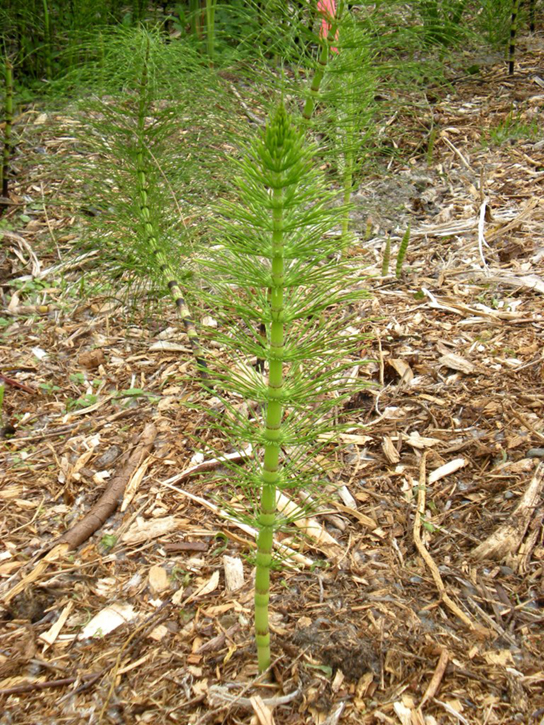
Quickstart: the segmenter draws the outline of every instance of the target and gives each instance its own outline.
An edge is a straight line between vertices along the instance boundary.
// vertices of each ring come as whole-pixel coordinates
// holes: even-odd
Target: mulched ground
[[[357,193],[355,223],[362,240],[352,259],[365,254],[361,276],[372,295],[359,308],[361,333],[368,333],[365,374],[375,385],[346,406],[351,429],[325,451],[333,462],[328,511],[315,518],[317,537],[282,539],[298,553],[293,566],[273,572],[271,607],[274,661],[271,678],[257,677],[252,630],[252,534],[222,517],[193,440],[215,443],[206,418],[206,400],[195,377],[189,349],[172,312],[130,321],[107,298],[77,300],[78,269],[69,264],[44,277],[42,271],[62,263],[77,227],[51,199],[51,183],[60,199],[63,181],[52,181],[38,163],[40,154],[69,153],[66,138],[55,136],[56,117],[37,112],[19,123],[36,163],[22,165],[12,199],[20,204],[3,217],[14,224],[4,232],[0,261],[3,300],[1,370],[6,382],[0,492],[2,544],[0,563],[3,618],[0,634],[1,723],[247,723],[291,725],[306,723],[496,724],[544,722],[544,542],[542,533],[544,461],[544,251],[543,220],[544,141],[538,131],[544,96],[542,37],[526,38],[517,75],[508,78],[503,63],[484,67],[474,76],[460,76],[417,116],[399,111],[391,130],[404,140],[403,159],[391,162],[388,174],[366,179]],[[44,557],[55,541],[84,516],[117,476],[129,477],[122,505],[99,532],[70,552],[57,548]],[[412,237],[400,278],[394,276],[395,251],[409,222]],[[392,274],[381,275],[385,235],[392,238]],[[19,294],[16,281],[32,272],[36,279]],[[142,451],[144,430],[153,447]],[[431,121],[437,133],[429,151]]]

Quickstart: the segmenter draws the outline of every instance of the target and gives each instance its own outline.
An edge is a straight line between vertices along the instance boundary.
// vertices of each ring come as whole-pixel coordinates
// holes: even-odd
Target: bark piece
[[[119,473],[113,477],[106,490],[88,513],[76,524],[58,539],[55,544],[67,543],[70,549],[75,549],[102,527],[121,502],[127,484],[144,459],[149,455],[157,433],[156,426],[152,423],[147,425],[139,438],[140,442],[129,455],[128,459]]]
[[[532,517],[537,507],[544,488],[544,462],[540,462],[529,485],[509,519],[501,526],[487,539],[477,546],[472,555],[478,559],[489,558],[499,560],[503,559],[508,555],[514,555],[518,552]]]

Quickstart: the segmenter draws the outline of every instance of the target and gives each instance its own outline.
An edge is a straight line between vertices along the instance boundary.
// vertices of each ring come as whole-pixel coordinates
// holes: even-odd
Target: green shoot
[[[274,532],[289,523],[289,517],[277,508],[278,492],[302,493],[303,500],[324,494],[316,455],[326,444],[318,442],[323,434],[341,430],[335,407],[358,387],[357,365],[352,356],[357,354],[362,339],[348,329],[347,306],[363,294],[352,290],[354,271],[334,259],[343,239],[329,232],[340,226],[345,209],[332,206],[333,197],[312,167],[315,148],[306,146],[303,135],[281,104],[259,138],[251,144],[240,164],[241,177],[235,180],[241,202],[222,205],[223,220],[219,229],[222,245],[203,263],[217,281],[209,298],[225,332],[214,335],[223,349],[209,372],[216,391],[223,390],[229,414],[216,423],[238,448],[250,442],[257,455],[238,475],[237,483],[246,494],[243,517],[257,527],[255,603],[255,631],[259,671],[267,670],[271,661],[269,622],[270,573],[273,562]],[[261,411],[256,420],[250,420],[228,403],[228,393],[254,402]],[[265,377],[254,370],[248,363],[256,357],[266,362]],[[247,333],[260,323],[266,334]],[[332,307],[337,312],[333,318],[325,311]]]
[[[396,261],[395,274],[397,278],[400,278],[404,261],[407,251],[410,239],[410,227],[409,225],[404,234],[399,247],[397,254]]]
[[[385,243],[383,255],[382,267],[381,274],[383,278],[389,274],[390,257],[391,245],[391,239],[389,235],[388,235]]]

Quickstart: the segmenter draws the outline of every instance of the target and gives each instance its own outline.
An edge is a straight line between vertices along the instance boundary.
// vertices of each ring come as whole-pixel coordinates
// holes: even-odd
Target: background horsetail
[[[79,104],[82,131],[81,142],[86,158],[78,183],[85,186],[85,209],[91,208],[93,216],[84,222],[90,232],[89,245],[100,244],[102,264],[95,277],[128,294],[134,305],[141,290],[149,301],[151,294],[172,297],[185,329],[201,376],[206,377],[206,363],[186,294],[194,280],[193,255],[194,228],[188,229],[185,218],[208,214],[209,201],[220,188],[218,150],[227,124],[219,119],[228,102],[223,98],[217,77],[201,63],[196,50],[178,41],[170,44],[160,32],[141,28],[103,31],[95,48],[95,61],[73,73],[65,82],[94,93]],[[202,118],[202,105],[207,105],[208,113]]]
[[[361,337],[350,325],[349,307],[363,295],[355,290],[355,270],[335,260],[339,245],[345,241],[339,231],[344,209],[333,205],[334,198],[313,168],[314,147],[306,146],[304,129],[299,129],[281,104],[260,136],[251,143],[239,165],[240,177],[234,181],[240,202],[226,203],[220,208],[223,218],[217,233],[223,245],[203,264],[217,282],[210,295],[223,332],[213,334],[223,349],[209,370],[215,391],[223,391],[229,414],[218,419],[218,425],[238,449],[250,443],[256,454],[235,476],[235,486],[243,489],[243,511],[237,510],[235,516],[253,524],[258,529],[256,563],[255,604],[255,631],[259,670],[265,671],[271,663],[269,623],[270,576],[275,532],[289,523],[288,517],[276,509],[278,491],[288,491],[289,495],[322,496],[323,474],[318,453],[324,446],[322,435],[343,430],[336,413],[347,396],[360,387],[357,377]],[[229,394],[244,398],[257,413],[249,418],[239,407],[228,404]],[[248,363],[254,355],[265,361],[265,376],[259,374]],[[247,335],[260,322],[265,327],[265,337]]]
[[[139,95],[137,127],[137,180],[139,199],[140,222],[142,226],[144,245],[149,247],[153,262],[157,267],[174,301],[177,310],[182,320],[201,376],[206,377],[206,364],[196,328],[182,291],[166,253],[159,243],[159,232],[150,208],[150,188],[148,169],[153,167],[153,159],[149,157],[147,146],[146,129],[146,118],[151,110],[151,100],[149,96],[149,68],[150,42],[147,37],[145,60],[143,64]]]

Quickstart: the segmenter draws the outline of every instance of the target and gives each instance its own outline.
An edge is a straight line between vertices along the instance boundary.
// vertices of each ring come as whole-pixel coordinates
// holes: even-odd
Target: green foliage
[[[4,197],[8,197],[9,185],[9,178],[10,162],[13,149],[13,133],[12,129],[13,121],[14,105],[13,101],[14,93],[13,65],[7,55],[4,59],[5,102],[4,105],[4,134],[0,172],[0,194]],[[5,209],[4,205],[0,203],[0,217]]]
[[[498,48],[504,48],[509,37],[512,8],[512,0],[480,0],[481,8],[475,23],[475,30],[483,34],[489,44]]]
[[[178,308],[201,370],[205,367],[183,288],[191,279],[192,240],[183,219],[200,206],[207,205],[217,185],[218,148],[226,123],[216,106],[223,96],[218,80],[199,61],[195,50],[181,42],[167,43],[159,30],[120,28],[102,35],[96,59],[70,76],[66,81],[69,85],[94,90],[94,96],[85,96],[78,108],[81,125],[81,147],[84,151],[84,161],[73,183],[84,184],[85,209],[94,209],[92,219],[85,219],[85,226],[94,231],[85,237],[88,245],[100,245],[100,268],[95,271],[101,285],[106,276],[136,304],[140,291],[145,291],[146,297],[170,295]],[[210,109],[204,119],[202,107]],[[92,290],[87,275],[87,290]]]
[[[425,42],[430,44],[448,46],[458,41],[463,36],[463,29],[461,25],[462,18],[467,6],[467,0],[418,0],[415,4],[423,23],[423,30]]]
[[[0,43],[15,60],[22,78],[29,80],[50,80],[61,75],[74,64],[82,61],[77,48],[84,35],[121,17],[119,0],[23,0],[5,0],[0,12]]]
[[[223,349],[209,371],[214,390],[243,399],[263,412],[250,418],[226,400],[228,415],[217,422],[238,449],[249,442],[257,454],[234,479],[245,495],[244,511],[236,514],[257,525],[256,634],[260,670],[269,666],[268,600],[274,531],[288,524],[289,516],[275,510],[278,490],[321,494],[323,471],[317,464],[316,454],[324,444],[317,442],[323,434],[340,429],[335,415],[341,402],[359,386],[356,380],[360,337],[349,330],[348,305],[361,296],[353,291],[354,271],[333,258],[344,239],[329,232],[342,223],[343,207],[333,206],[333,197],[312,167],[315,148],[304,144],[304,131],[299,130],[281,105],[264,131],[250,146],[239,165],[240,175],[234,182],[241,200],[221,206],[222,220],[217,231],[223,245],[202,262],[215,287],[209,297],[222,330],[214,336]],[[266,361],[267,375],[263,376],[249,365],[254,357]],[[259,323],[267,330],[263,339],[256,330]],[[335,309],[337,315],[324,315],[328,308]]]
[[[506,117],[490,128],[484,135],[484,145],[500,146],[517,140],[534,141],[542,137],[542,130],[541,126],[537,120],[528,121],[512,111]]]

